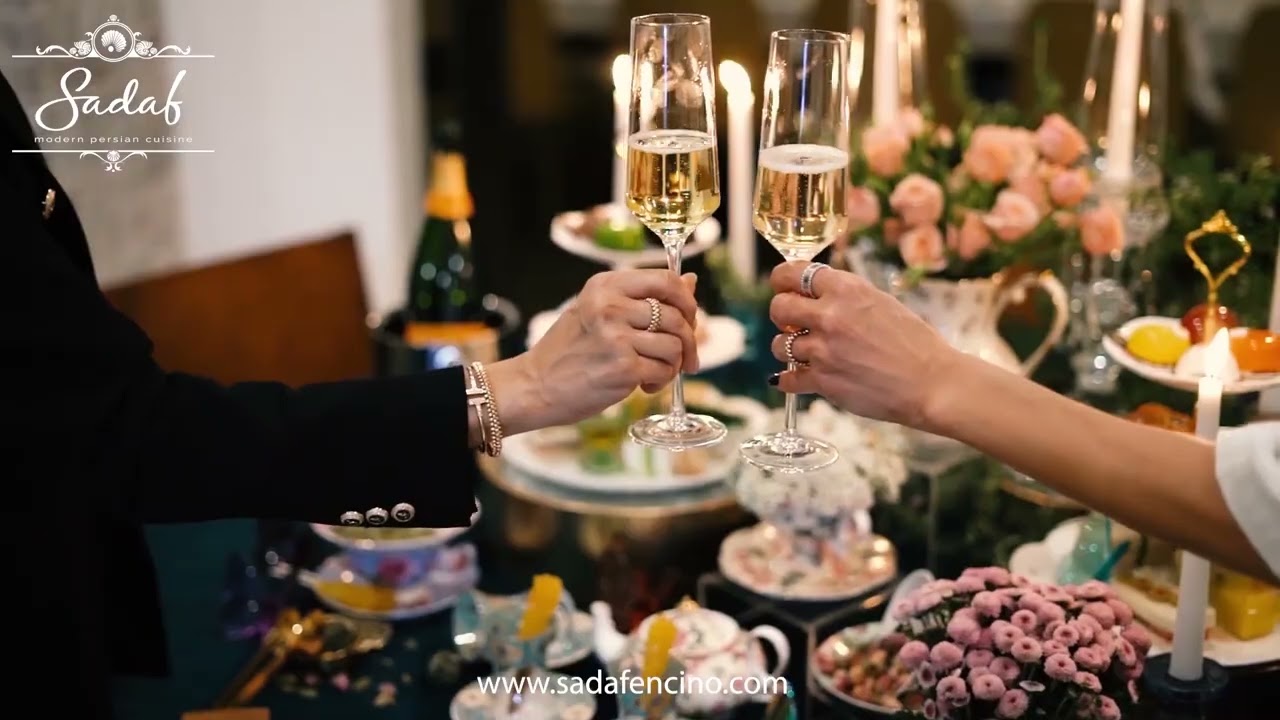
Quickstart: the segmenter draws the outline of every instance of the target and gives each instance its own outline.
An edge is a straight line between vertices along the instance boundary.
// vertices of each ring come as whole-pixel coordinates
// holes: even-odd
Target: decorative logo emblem
[[[175,126],[180,116],[178,90],[187,70],[178,71],[167,95],[141,96],[139,80],[133,79],[127,84],[123,95],[117,99],[102,98],[93,94],[83,94],[92,79],[92,71],[82,66],[67,71],[62,80],[63,97],[45,104],[36,114],[35,123],[51,133],[60,133],[57,139],[36,139],[41,143],[69,144],[83,142],[85,138],[67,138],[79,115],[164,115],[168,125]],[[84,33],[85,38],[65,45],[36,46],[35,54],[14,54],[12,58],[35,59],[97,59],[112,64],[128,59],[150,60],[157,58],[196,59],[215,56],[192,54],[190,47],[168,45],[158,46],[112,14],[93,30]],[[73,153],[82,158],[93,157],[102,162],[107,172],[121,172],[124,162],[134,157],[147,158],[150,153],[212,153],[212,150],[187,148],[192,139],[179,137],[145,137],[111,141],[147,144],[147,148],[63,148],[34,150],[16,149],[14,153]],[[65,126],[51,127],[40,121],[45,107],[64,105],[70,108],[70,119]],[[180,147],[156,147],[176,144]],[[101,139],[84,143],[95,144]]]
[[[142,39],[141,33],[135,31],[113,14],[94,30],[85,33],[87,40],[76,41],[69,46],[55,45],[36,49],[36,57],[98,58],[108,62],[118,62],[127,58],[150,59],[161,57],[192,57],[190,47],[182,48],[176,45],[169,45],[157,48],[153,41]]]

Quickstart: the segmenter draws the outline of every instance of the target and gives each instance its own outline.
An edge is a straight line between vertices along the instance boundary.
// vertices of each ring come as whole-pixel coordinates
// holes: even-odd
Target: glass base
[[[637,421],[630,426],[629,433],[632,440],[638,444],[673,451],[680,451],[714,445],[722,441],[727,435],[727,428],[723,423],[709,416],[693,414],[677,415],[656,415]]]
[[[753,437],[740,445],[740,454],[746,462],[767,471],[787,473],[802,473],[827,467],[838,460],[839,454],[835,447],[823,441],[787,433],[775,433]]]

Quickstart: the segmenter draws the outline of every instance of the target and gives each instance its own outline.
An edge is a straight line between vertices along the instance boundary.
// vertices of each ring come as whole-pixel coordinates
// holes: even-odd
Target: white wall
[[[214,149],[214,154],[179,156],[183,204],[183,266],[199,266],[310,239],[345,228],[353,228],[360,243],[360,259],[371,311],[387,311],[402,302],[408,256],[420,219],[424,143],[422,137],[421,28],[418,3],[401,0],[220,0],[216,2],[161,0],[167,41],[216,58],[182,61],[187,73],[181,134],[193,137],[193,146]]]

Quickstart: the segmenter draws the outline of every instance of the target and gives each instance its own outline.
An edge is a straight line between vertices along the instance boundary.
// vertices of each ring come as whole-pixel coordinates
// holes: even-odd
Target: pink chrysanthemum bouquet
[[[930,720],[977,719],[1120,720],[1137,700],[1136,680],[1141,676],[1151,641],[1146,631],[1134,621],[1133,611],[1104,583],[1095,581],[1064,587],[1035,583],[998,567],[968,569],[956,580],[935,580],[916,590],[891,610],[906,641],[899,650],[898,660],[911,670],[929,698],[922,709],[902,716]]]

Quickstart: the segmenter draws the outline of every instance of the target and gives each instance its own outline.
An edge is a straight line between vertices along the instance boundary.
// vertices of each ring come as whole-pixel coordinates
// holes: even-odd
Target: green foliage
[[[1133,265],[1143,264],[1153,270],[1158,311],[1163,315],[1181,317],[1189,308],[1206,300],[1207,284],[1193,266],[1184,249],[1184,238],[1220,210],[1224,210],[1252,245],[1252,257],[1236,276],[1226,281],[1220,292],[1220,301],[1236,311],[1245,325],[1264,328],[1268,325],[1280,228],[1276,216],[1276,206],[1280,196],[1280,176],[1269,158],[1246,158],[1226,170],[1219,170],[1210,152],[1196,152],[1182,155],[1170,153],[1165,163],[1171,218],[1165,232],[1151,243],[1145,257],[1137,256],[1130,261]],[[1196,248],[1212,271],[1220,271],[1240,255],[1239,247],[1225,238],[1207,237],[1197,242]]]

